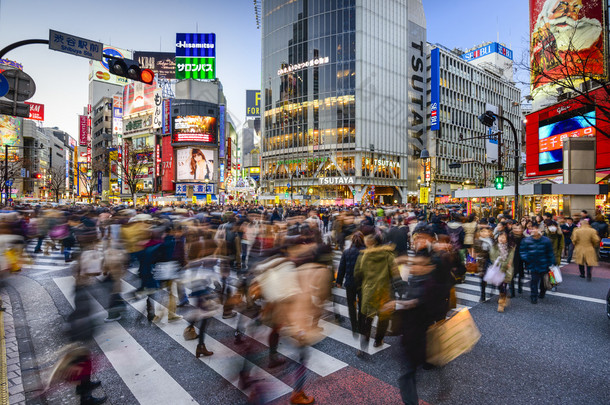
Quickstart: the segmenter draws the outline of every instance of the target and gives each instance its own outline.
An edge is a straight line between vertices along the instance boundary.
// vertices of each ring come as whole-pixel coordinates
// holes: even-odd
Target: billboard
[[[5,115],[0,115],[0,145],[7,145],[12,146],[19,145],[22,126],[22,118]]]
[[[29,115],[28,119],[36,120],[40,121],[44,121],[44,105],[42,104],[35,103],[25,102],[25,104],[30,105]]]
[[[89,80],[101,81],[106,83],[124,86],[129,83],[129,79],[110,74],[108,65],[107,58],[102,58],[102,61],[90,60],[89,64],[90,66]],[[105,54],[122,58],[132,59],[132,52],[130,51],[115,47],[104,45],[103,52]]]
[[[589,0],[585,1],[575,0],[564,1],[552,0],[530,0],[530,50],[531,94],[534,99],[533,105],[534,109],[555,103],[557,99],[557,90],[563,80],[569,83],[569,87],[578,87],[586,76],[603,79],[607,76],[606,67],[606,42],[604,8],[603,0]]]
[[[497,162],[499,156],[498,151],[498,138],[496,134],[499,132],[498,120],[495,120],[493,125],[489,128],[486,128],[487,133],[487,137],[485,138],[486,156],[486,163],[492,163]],[[498,115],[499,110],[497,106],[487,103],[486,102],[485,111],[490,111]]]
[[[225,111],[226,107],[220,104],[219,109],[218,137],[219,139],[219,159],[225,158],[225,144],[224,146],[225,138]]]
[[[431,51],[431,73],[430,71],[431,79],[431,92],[430,115],[430,130],[435,131],[440,130],[439,110],[440,108],[440,50],[436,48]]]
[[[260,117],[260,111],[261,91],[259,90],[246,90],[246,117]]]
[[[214,33],[176,33],[176,40],[175,65],[175,79],[205,79],[212,80],[216,78],[215,71],[215,60],[216,38]]]
[[[150,69],[154,72],[156,77],[168,79],[175,79],[175,54],[170,52],[160,52],[134,51],[134,59],[144,68]]]
[[[496,53],[505,57],[513,61],[513,51],[507,48],[503,45],[497,42],[493,42],[485,45],[478,48],[462,54],[461,58],[469,62],[477,59],[491,54]]]
[[[157,88],[156,81],[152,86],[141,82],[133,82],[123,88],[123,116],[126,117],[141,112],[154,111],[155,107],[155,96]]]
[[[606,120],[596,106],[606,109],[610,108],[610,104],[604,87],[590,93],[587,97],[592,97],[595,104],[584,104],[582,97],[569,100],[564,102],[532,113],[527,116],[526,131],[526,177],[549,176],[556,176],[563,172],[563,141],[568,137],[579,137],[590,136],[596,138],[596,170],[610,170],[610,139],[603,133],[610,133],[610,122]]]
[[[162,126],[162,133],[165,134],[170,134],[171,132],[171,100],[173,99],[164,99],[163,102],[163,112],[162,119],[163,117]]]
[[[208,150],[196,148],[186,148],[176,150],[176,173],[177,181],[188,181],[186,180],[197,181],[214,180],[214,153],[212,150]]]
[[[216,143],[216,118],[209,116],[178,116],[174,118],[173,127],[173,142],[189,142],[212,143]]]
[[[173,191],[174,187],[174,169],[173,167],[174,153],[172,145],[172,136],[164,136],[162,139],[162,166],[161,170],[162,174],[162,191]]]
[[[84,146],[88,144],[88,117],[85,115],[79,115],[79,145]]]

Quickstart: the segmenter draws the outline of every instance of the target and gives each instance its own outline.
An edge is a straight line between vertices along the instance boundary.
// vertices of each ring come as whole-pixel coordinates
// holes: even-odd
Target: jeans
[[[38,253],[41,252],[41,249],[43,241],[45,237],[44,235],[38,237],[38,241],[34,251],[34,253]]]
[[[544,284],[544,277],[548,272],[537,272],[531,271],[531,282],[530,280],[531,296],[532,300],[537,300],[537,297],[544,298],[546,291]],[[537,291],[540,286],[540,293]]]
[[[360,314],[362,320],[361,325],[361,349],[364,351],[368,345],[370,337],[373,319],[375,317],[370,317]],[[389,325],[389,319],[382,320],[378,319],[376,331],[375,342],[381,342],[384,337]]]
[[[64,251],[63,251],[66,263],[67,262],[70,260],[71,252],[71,247],[64,247]]]
[[[405,364],[405,373],[399,377],[398,382],[401,395],[404,404],[411,405],[419,405],[418,397],[416,385],[416,368],[407,360]]]
[[[571,263],[574,249],[574,245],[571,241],[567,243],[566,242],[565,249],[567,253],[567,263],[569,264]]]

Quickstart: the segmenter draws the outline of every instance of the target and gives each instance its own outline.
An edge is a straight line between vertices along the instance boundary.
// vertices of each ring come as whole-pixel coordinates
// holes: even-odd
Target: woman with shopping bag
[[[515,247],[510,244],[507,233],[502,232],[498,234],[497,233],[496,242],[492,247],[490,253],[490,259],[504,277],[499,286],[500,296],[498,302],[498,312],[504,312],[506,306],[508,305],[509,299],[507,295],[507,285],[511,282],[513,275],[513,266]]]

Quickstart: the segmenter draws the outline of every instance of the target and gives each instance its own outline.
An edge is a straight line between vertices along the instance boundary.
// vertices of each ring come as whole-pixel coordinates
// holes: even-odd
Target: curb
[[[5,290],[0,295],[2,305],[6,310],[0,313],[0,405],[25,405],[25,396],[21,373],[20,358],[13,318],[13,308],[9,296]]]

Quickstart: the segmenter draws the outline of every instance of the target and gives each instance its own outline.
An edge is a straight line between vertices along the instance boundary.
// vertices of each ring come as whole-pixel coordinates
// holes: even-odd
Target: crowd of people
[[[139,207],[28,207],[3,212],[0,217],[0,254],[3,273],[19,270],[27,261],[60,249],[66,263],[71,263],[75,278],[75,310],[70,319],[70,339],[84,343],[91,339],[94,325],[81,322],[90,315],[86,290],[101,278],[109,282],[106,322],[120,321],[129,301],[146,300],[146,316],[149,323],[189,321],[183,338],[197,340],[196,357],[214,355],[205,344],[206,329],[212,317],[238,318],[234,343],[244,345],[247,354],[239,372],[240,389],[253,386],[251,403],[265,403],[265,391],[251,374],[249,358],[257,354],[247,338],[255,328],[268,327],[268,368],[277,368],[286,362],[278,352],[280,336],[291,336],[301,354],[290,402],[294,404],[311,404],[315,398],[305,393],[308,347],[324,337],[320,321],[332,313],[333,288],[344,288],[351,330],[361,344],[357,356],[365,357],[370,344],[381,347],[387,334],[402,336],[404,357],[399,362],[404,368],[399,384],[404,404],[418,404],[415,380],[417,367],[434,368],[426,360],[426,332],[431,325],[443,321],[456,305],[455,285],[464,282],[467,272],[480,277],[481,303],[490,301],[490,290],[498,289],[497,312],[505,312],[511,298],[523,293],[524,276],[529,272],[531,304],[543,299],[548,288],[556,288],[561,258],[578,263],[581,277],[591,281],[593,267],[597,265],[600,238],[607,236],[608,226],[603,216],[597,215],[594,221],[583,211],[578,221],[545,213],[531,218],[513,219],[507,212],[487,219],[443,209],[428,210],[403,206],[383,207],[265,207],[254,205],[229,206]],[[100,383],[92,380],[90,371],[77,378],[82,405],[104,403],[105,398],[91,394]],[[124,291],[122,281],[129,271],[139,275],[139,285],[132,291]],[[74,360],[92,371],[90,355],[80,353]],[[333,258],[335,250],[341,256],[335,269]],[[370,342],[375,317],[377,321],[374,337]],[[34,246],[30,255],[24,246]],[[340,316],[333,315],[333,321],[340,322]]]

